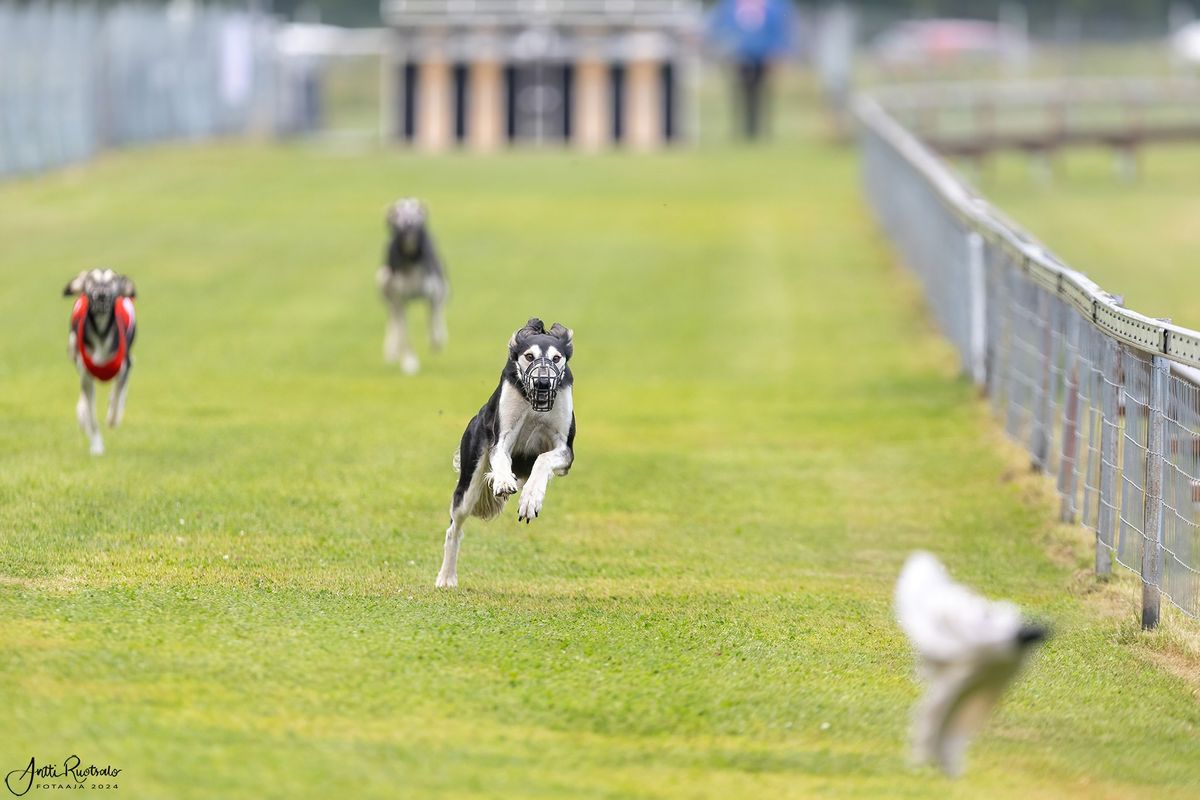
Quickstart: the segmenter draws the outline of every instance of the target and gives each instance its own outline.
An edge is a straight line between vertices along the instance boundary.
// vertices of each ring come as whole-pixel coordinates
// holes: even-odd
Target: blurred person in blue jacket
[[[710,39],[733,61],[735,68],[735,96],[742,120],[742,132],[747,139],[757,139],[762,132],[764,98],[770,63],[785,56],[791,47],[792,11],[790,0],[719,0],[710,15],[708,27]]]

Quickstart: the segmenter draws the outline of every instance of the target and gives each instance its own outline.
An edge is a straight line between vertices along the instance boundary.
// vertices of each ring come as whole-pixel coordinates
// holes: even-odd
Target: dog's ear
[[[559,339],[562,343],[562,349],[565,356],[569,361],[573,354],[573,330],[565,327],[561,324],[556,322],[551,327],[549,334]]]
[[[136,298],[136,287],[132,279],[125,276],[120,276],[118,283],[118,292],[120,296],[132,298]]]
[[[78,294],[83,291],[86,278],[89,272],[88,270],[82,271],[65,286],[63,292],[63,296],[69,296]]]
[[[519,345],[519,341],[527,336],[541,334],[545,333],[544,322],[538,318],[530,318],[524,326],[514,331],[508,343],[510,358],[516,356]]]

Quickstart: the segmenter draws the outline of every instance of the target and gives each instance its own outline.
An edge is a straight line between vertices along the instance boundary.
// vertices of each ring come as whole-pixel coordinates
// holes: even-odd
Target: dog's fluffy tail
[[[456,474],[461,473],[461,451],[456,449],[452,459],[452,463],[453,469]]]

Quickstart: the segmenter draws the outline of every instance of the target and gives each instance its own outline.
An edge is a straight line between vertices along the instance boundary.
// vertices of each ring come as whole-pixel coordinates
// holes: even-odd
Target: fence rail
[[[973,82],[888,87],[875,93],[875,98],[899,122],[933,150],[944,155],[978,158],[1000,149],[1045,154],[1074,145],[1098,145],[1129,151],[1147,143],[1200,140],[1200,81],[1189,79],[1102,78],[1011,82]]]
[[[503,26],[556,23],[583,26],[615,27],[654,24],[692,28],[700,12],[699,0],[382,0],[381,13],[386,24],[402,27],[443,26],[451,23],[465,23],[476,27],[482,24]]]
[[[860,96],[853,109],[859,124],[866,195],[884,230],[922,283],[935,318],[961,355],[964,369],[980,385],[1009,436],[1026,447],[1036,468],[1055,478],[1064,521],[1078,521],[1095,533],[1097,574],[1108,574],[1113,560],[1142,576],[1143,626],[1156,626],[1162,597],[1190,616],[1200,617],[1200,373],[1200,333],[1123,308],[1122,301],[1067,265],[970,188],[878,99]]]

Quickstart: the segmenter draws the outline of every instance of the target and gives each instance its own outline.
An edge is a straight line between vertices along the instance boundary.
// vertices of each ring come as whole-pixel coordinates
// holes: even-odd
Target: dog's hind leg
[[[81,428],[90,441],[90,452],[94,455],[101,455],[105,451],[95,411],[95,386],[91,375],[84,372],[81,376],[81,390],[79,399],[77,403],[77,418]]]
[[[387,363],[399,363],[403,372],[410,375],[416,373],[419,367],[419,362],[411,347],[408,337],[406,313],[403,301],[396,301],[389,304],[389,318],[385,335],[384,350],[384,358]]]
[[[123,417],[128,381],[132,366],[132,358],[129,357],[117,377],[114,389],[110,398],[107,419],[108,426],[115,428],[119,425]]]
[[[926,690],[914,711],[911,734],[913,759],[916,763],[940,766],[950,774],[953,769],[945,758],[947,736],[950,730],[950,723],[956,704],[961,700],[969,673],[961,667],[953,666],[930,668],[924,678],[927,684]]]
[[[383,355],[385,362],[391,364],[398,363],[400,355],[403,319],[403,309],[398,309],[395,302],[389,302],[388,307],[388,319],[386,324],[383,345]]]
[[[460,474],[460,479],[455,491],[450,510],[451,521],[446,533],[443,562],[435,584],[439,588],[457,588],[457,559],[463,535],[463,527],[468,517],[478,510],[477,505],[481,499],[484,482],[484,471],[477,459],[474,468],[467,474]],[[463,465],[464,473],[470,465]]]
[[[444,294],[439,294],[431,298],[430,303],[429,330],[431,348],[436,351],[442,350],[447,340],[447,331],[444,312],[445,299]]]
[[[436,588],[456,588],[458,584],[457,573],[457,560],[463,534],[463,525],[467,514],[455,514],[452,508],[451,521],[446,533],[443,562],[435,583]]]

